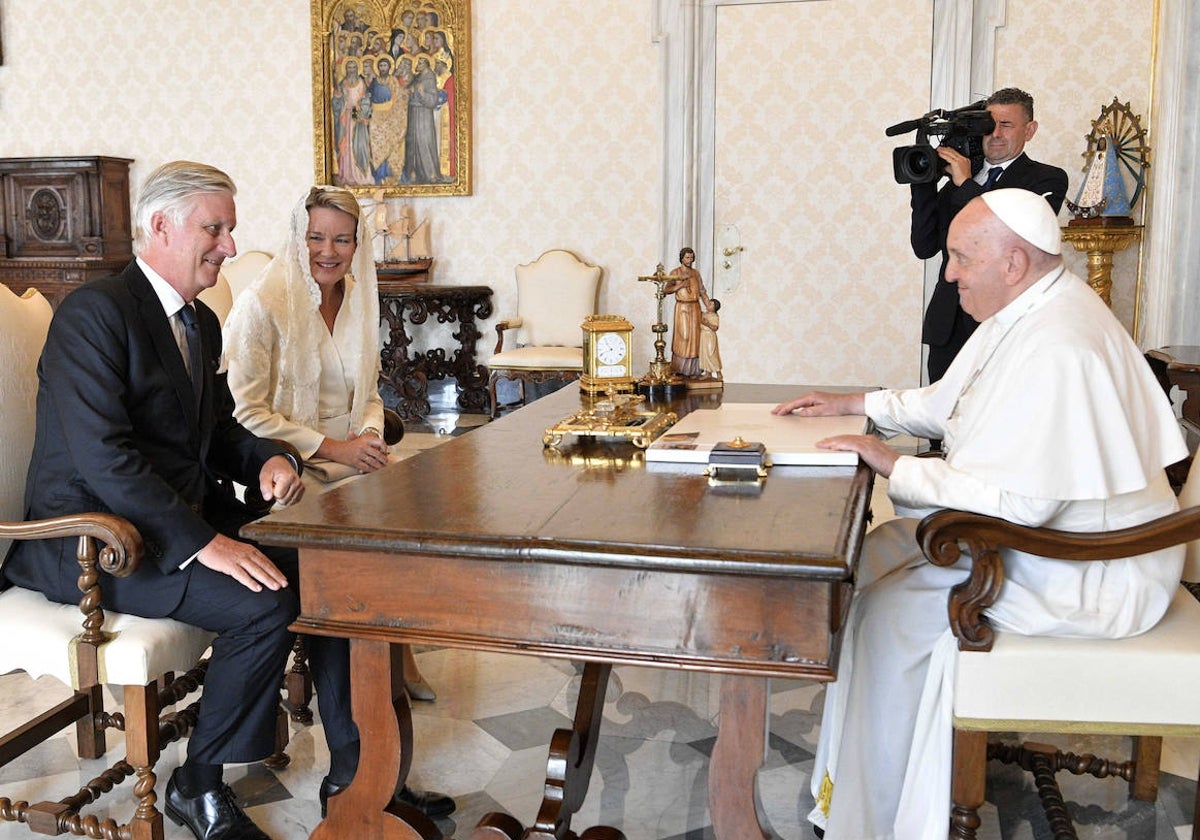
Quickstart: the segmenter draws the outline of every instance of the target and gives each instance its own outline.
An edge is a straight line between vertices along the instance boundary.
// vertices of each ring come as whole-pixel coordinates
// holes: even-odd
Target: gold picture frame
[[[344,186],[356,192],[397,196],[469,195],[471,191],[471,147],[470,0],[311,0],[311,18],[315,173],[319,183]]]

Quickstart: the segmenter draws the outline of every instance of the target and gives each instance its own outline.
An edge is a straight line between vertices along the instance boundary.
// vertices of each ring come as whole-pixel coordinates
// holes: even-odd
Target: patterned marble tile
[[[418,649],[419,667],[438,692],[438,701],[413,707],[417,749],[412,778],[414,785],[446,791],[456,797],[459,811],[437,825],[447,838],[466,838],[483,814],[504,810],[529,825],[540,806],[551,731],[569,724],[569,708],[578,693],[580,666],[564,661],[440,649]],[[620,666],[610,680],[603,728],[587,799],[571,824],[577,832],[597,823],[620,827],[630,840],[705,840],[712,837],[706,797],[708,759],[715,736],[716,676]],[[1059,775],[1080,839],[1165,840],[1186,836],[1193,804],[1200,740],[1168,740],[1160,795],[1156,804],[1129,801],[1124,782]],[[823,685],[776,679],[769,688],[770,724],[758,783],[761,821],[773,838],[806,840],[812,836],[804,817],[812,806],[808,786],[824,694]],[[276,772],[257,764],[228,769],[225,776],[254,819],[274,838],[293,840],[306,837],[320,817],[316,794],[328,757],[320,727],[292,724],[291,765]],[[33,801],[72,793],[106,768],[106,761],[76,761],[72,736],[65,733],[0,769],[0,795]],[[994,763],[991,767],[981,840],[1041,840],[1050,836],[1028,774]],[[38,695],[61,694],[61,689],[14,674],[0,677],[0,727],[8,727]],[[1118,754],[1127,748],[1122,738],[1060,741],[1075,751]],[[182,758],[182,746],[171,745],[160,767],[160,784]],[[25,827],[0,822],[0,840],[29,836]],[[167,821],[165,840],[189,840],[189,833]],[[117,796],[110,815],[126,819],[132,806]],[[120,734],[112,739],[111,755],[123,752]],[[1172,771],[1179,764],[1188,768],[1186,776]]]

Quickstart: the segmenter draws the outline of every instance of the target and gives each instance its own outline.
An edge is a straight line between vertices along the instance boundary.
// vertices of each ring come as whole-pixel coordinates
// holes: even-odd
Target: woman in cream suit
[[[370,221],[348,189],[317,185],[293,209],[289,235],[281,250],[235,303],[225,326],[225,356],[237,420],[260,437],[281,439],[297,447],[304,461],[304,478],[314,492],[321,492],[335,483],[380,469],[389,463],[389,450],[383,439],[383,405],[378,390],[380,359],[378,344],[379,311]],[[432,700],[436,696],[421,677],[406,646],[406,681],[413,699]]]

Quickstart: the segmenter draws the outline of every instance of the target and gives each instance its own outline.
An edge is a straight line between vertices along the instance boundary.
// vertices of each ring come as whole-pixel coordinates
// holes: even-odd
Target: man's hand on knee
[[[264,586],[273,591],[288,586],[286,578],[272,562],[252,545],[219,534],[196,554],[196,560],[210,569],[230,576],[252,591],[259,592]]]

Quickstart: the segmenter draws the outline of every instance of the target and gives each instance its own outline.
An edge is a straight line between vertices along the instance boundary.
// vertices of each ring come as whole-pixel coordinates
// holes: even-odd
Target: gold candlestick
[[[650,399],[673,399],[686,393],[686,382],[673,371],[665,355],[667,325],[664,320],[663,303],[665,297],[664,286],[672,278],[665,271],[663,264],[659,263],[654,274],[638,277],[638,282],[653,282],[656,286],[657,320],[651,327],[654,337],[655,356],[650,364],[648,373],[634,386],[637,393],[646,395]]]

